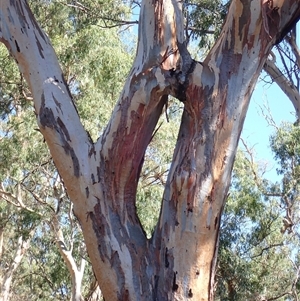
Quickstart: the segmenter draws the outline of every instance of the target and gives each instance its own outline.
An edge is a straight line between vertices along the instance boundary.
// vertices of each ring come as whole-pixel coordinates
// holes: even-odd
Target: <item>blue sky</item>
[[[275,132],[274,127],[270,126],[263,115],[261,108],[267,105],[275,123],[278,126],[284,121],[294,122],[296,120],[295,111],[291,102],[288,98],[276,84],[267,84],[261,80],[259,80],[256,86],[250,102],[250,104],[244,125],[243,131],[241,137],[253,148],[257,159],[269,164],[268,165],[266,176],[270,180],[274,180],[278,179],[276,171],[276,164],[269,146],[269,136]],[[300,24],[298,21],[297,28],[297,45],[300,45]],[[269,114],[265,108],[265,114]]]
[[[253,93],[241,136],[246,142],[249,147],[253,147],[256,159],[268,164],[266,176],[271,180],[278,179],[276,172],[276,168],[272,153],[269,146],[269,136],[274,133],[275,129],[269,125],[262,113],[262,108],[266,105],[269,107],[271,115],[277,126],[279,126],[281,122],[286,121],[294,122],[296,120],[293,107],[290,101],[287,97],[275,83],[271,84],[267,84],[263,81],[259,81]],[[268,114],[267,109],[264,109],[264,113]]]

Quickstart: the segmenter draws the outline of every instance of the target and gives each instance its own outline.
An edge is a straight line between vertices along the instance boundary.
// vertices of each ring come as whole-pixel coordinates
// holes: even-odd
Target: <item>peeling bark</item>
[[[186,48],[183,31],[182,1],[176,0],[143,1],[141,6],[139,36],[136,58],[121,95],[106,129],[97,143],[93,144],[81,124],[55,54],[47,37],[38,26],[25,0],[2,0],[0,14],[0,40],[7,46],[31,88],[39,125],[74,206],[74,211],[81,224],[88,252],[105,300],[213,300],[214,273],[217,254],[220,220],[229,185],[231,172],[239,138],[253,89],[271,48],[281,38],[283,33],[300,18],[300,5],[297,0],[270,0],[233,0],[220,37],[203,63],[192,60]],[[169,94],[184,102],[184,110],[177,143],[162,202],[162,209],[157,228],[151,240],[147,240],[136,213],[135,202],[136,190],[145,152]]]

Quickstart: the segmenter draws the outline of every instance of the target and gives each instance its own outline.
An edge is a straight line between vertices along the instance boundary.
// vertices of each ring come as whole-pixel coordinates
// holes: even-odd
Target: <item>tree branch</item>
[[[265,72],[266,71],[273,81],[277,83],[278,85],[291,101],[295,109],[295,110],[299,120],[300,118],[300,96],[298,91],[292,82],[291,82],[286,78],[275,64],[273,61],[268,59],[265,63],[264,68]]]

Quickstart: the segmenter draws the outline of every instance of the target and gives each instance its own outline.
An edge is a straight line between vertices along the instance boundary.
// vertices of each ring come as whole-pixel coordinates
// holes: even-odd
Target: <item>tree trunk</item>
[[[187,50],[184,38],[184,21],[182,15],[182,0],[164,0],[142,1],[139,25],[139,38],[136,58],[121,95],[110,120],[103,134],[94,145],[81,124],[55,54],[47,37],[38,26],[25,0],[2,0],[0,38],[14,57],[31,88],[39,126],[74,205],[74,211],[81,224],[88,252],[105,300],[213,300],[214,275],[221,215],[226,198],[236,149],[251,94],[270,49],[297,20],[300,14],[300,2],[295,0],[233,0],[224,27],[216,44],[202,63],[192,60]],[[136,213],[135,205],[137,185],[145,152],[166,101],[171,94],[185,104],[177,143],[164,194],[159,222],[151,240],[147,240]]]

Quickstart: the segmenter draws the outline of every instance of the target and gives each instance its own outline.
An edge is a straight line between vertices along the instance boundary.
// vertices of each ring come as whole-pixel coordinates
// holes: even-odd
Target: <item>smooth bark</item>
[[[216,44],[202,63],[192,60],[185,45],[181,0],[143,1],[141,6],[139,36],[136,58],[121,95],[110,120],[103,134],[94,145],[81,124],[70,94],[50,42],[35,20],[25,0],[2,0],[0,14],[0,40],[7,46],[31,88],[38,122],[74,206],[74,211],[81,224],[88,252],[105,300],[213,300],[214,275],[221,215],[226,198],[236,149],[249,102],[253,89],[271,48],[298,19],[300,14],[300,2],[295,0],[275,1],[263,0],[245,1],[233,0],[224,27]],[[135,197],[144,155],[163,108],[167,101],[169,94],[184,102],[184,110],[176,147],[162,202],[162,208],[158,224],[152,239],[147,239],[136,214]]]

